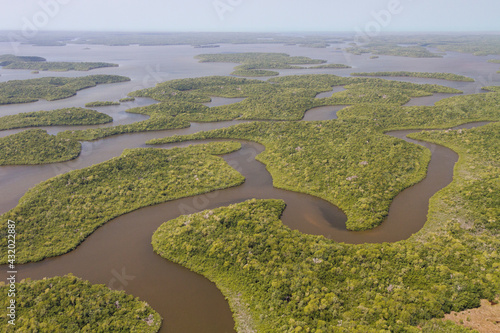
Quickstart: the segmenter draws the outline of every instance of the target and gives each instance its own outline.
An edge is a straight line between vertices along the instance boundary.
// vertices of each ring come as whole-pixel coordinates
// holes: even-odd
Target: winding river
[[[234,332],[234,324],[228,304],[215,285],[203,277],[157,256],[150,245],[153,232],[164,222],[180,215],[188,208],[190,212],[219,207],[253,198],[281,198],[288,204],[282,218],[285,224],[306,233],[325,235],[333,240],[352,243],[395,241],[407,238],[425,224],[429,197],[452,180],[456,154],[445,148],[431,144],[416,142],[430,148],[433,154],[427,178],[420,183],[400,193],[392,203],[388,219],[379,227],[367,232],[350,232],[345,229],[345,215],[337,208],[324,200],[307,195],[273,188],[271,175],[254,157],[265,148],[253,142],[242,142],[242,149],[222,157],[246,177],[246,182],[241,186],[140,209],[117,218],[102,226],[75,250],[65,255],[30,264],[20,265],[18,277],[37,279],[70,273],[94,283],[101,283],[115,289],[121,289],[146,301],[163,316],[165,322],[160,332]],[[83,61],[102,61],[118,63],[119,67],[92,70],[92,74],[112,74],[129,76],[132,81],[81,90],[71,99],[4,106],[0,107],[0,115],[77,106],[97,100],[117,100],[126,96],[127,92],[150,87],[167,80],[214,75],[230,75],[235,64],[224,63],[202,64],[193,58],[201,51],[186,45],[162,46],[112,46],[70,44],[59,48],[18,44],[19,54],[31,54],[46,57],[49,61],[60,60]],[[497,85],[497,76],[490,76],[498,67],[470,54],[449,53],[442,58],[413,58],[382,56],[377,60],[369,59],[369,55],[353,56],[334,48],[319,49],[267,44],[222,44],[219,49],[204,49],[202,53],[239,52],[277,52],[326,60],[330,63],[343,63],[353,67],[349,69],[302,69],[280,70],[280,75],[320,74],[329,73],[346,76],[355,71],[385,71],[414,70],[433,72],[448,72],[473,77],[478,83],[408,78],[385,78],[416,83],[436,83],[459,89],[468,94],[480,92],[480,85]],[[14,166],[0,167],[0,214],[14,208],[23,194],[31,187],[56,175],[102,162],[119,155],[127,148],[146,147],[145,142],[150,139],[175,135],[182,135],[234,125],[240,121],[229,121],[216,123],[193,123],[190,128],[174,130],[121,135],[82,144],[82,154],[76,159],[68,162],[35,166]],[[143,115],[124,113],[126,108],[147,105],[156,101],[137,98],[134,103],[128,102],[116,107],[107,107],[97,109],[114,117],[114,123],[99,126],[125,124],[146,119]],[[0,81],[49,76],[84,76],[88,73],[74,72],[41,72],[35,76],[28,71],[0,69]],[[316,108],[308,111],[303,121],[334,119],[342,106]],[[412,99],[407,105],[432,105],[438,100],[449,95],[437,95]],[[0,54],[13,53],[11,43],[0,43]],[[238,101],[214,98],[209,107]],[[337,87],[328,92],[318,94],[317,98],[328,97],[344,88]],[[46,127],[51,135],[70,127]],[[409,131],[387,133],[414,142],[404,137]],[[0,137],[19,131],[0,131]],[[3,282],[6,268],[0,267]]]
[[[392,203],[387,220],[380,227],[364,232],[352,232],[345,229],[346,216],[337,207],[317,197],[274,188],[271,177],[263,164],[255,160],[255,156],[264,150],[263,146],[253,142],[242,141],[242,150],[223,156],[224,160],[245,176],[246,182],[240,186],[144,208],[119,217],[101,227],[76,249],[68,254],[38,262],[19,266],[18,278],[38,279],[71,273],[94,283],[106,284],[111,288],[123,290],[146,301],[163,316],[165,322],[160,332],[234,332],[234,324],[228,304],[216,286],[205,278],[182,267],[162,259],[151,250],[151,236],[162,223],[185,213],[224,206],[254,198],[273,198],[282,199],[288,204],[281,219],[288,226],[306,233],[322,235],[336,241],[358,244],[368,242],[392,242],[407,238],[421,228],[426,220],[429,198],[437,191],[451,182],[457,155],[450,150],[438,145],[416,141],[406,138],[407,134],[414,131],[395,131],[387,134],[428,147],[433,152],[427,177],[420,183],[400,193]],[[15,206],[20,196],[30,187],[57,174],[98,163],[119,155],[124,148],[145,147],[144,142],[148,139],[179,134],[187,134],[234,125],[240,121],[214,123],[193,123],[191,127],[186,129],[122,135],[84,144],[81,156],[73,161],[51,165],[6,167],[0,168],[4,175],[1,185],[11,187],[12,198],[2,200],[0,208],[3,213]],[[342,106],[314,108],[306,113],[304,120],[323,120],[336,118],[336,113]],[[214,105],[233,103],[239,100],[214,99]],[[163,149],[175,146],[185,146],[191,143],[162,145]],[[483,123],[460,126],[469,128]],[[426,104],[436,101],[422,100]],[[22,180],[9,182],[9,178]]]

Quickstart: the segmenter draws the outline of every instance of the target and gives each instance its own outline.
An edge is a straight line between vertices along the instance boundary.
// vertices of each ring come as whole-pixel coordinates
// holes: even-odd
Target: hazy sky
[[[403,31],[500,31],[500,0],[494,0],[306,0],[56,0],[0,0],[1,7],[0,18],[0,30],[16,30],[29,29],[31,25],[40,30],[166,31],[354,31],[358,30]]]

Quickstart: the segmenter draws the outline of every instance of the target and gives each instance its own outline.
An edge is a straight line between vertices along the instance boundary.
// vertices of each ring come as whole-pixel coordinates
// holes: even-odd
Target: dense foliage
[[[499,290],[500,263],[494,247],[499,241],[490,235],[487,239],[492,247],[486,250],[481,246],[484,240],[471,236],[465,241],[460,238],[466,231],[457,227],[442,228],[442,234],[432,236],[432,242],[421,243],[412,239],[396,243],[352,245],[336,243],[319,236],[305,235],[287,228],[278,219],[285,205],[279,200],[252,200],[239,204],[181,217],[163,224],[153,236],[153,248],[159,254],[213,280],[229,300],[237,319],[242,312],[253,321],[236,324],[250,326],[259,332],[420,332],[417,326],[434,317],[441,317],[448,312],[478,306],[480,298],[492,299]]]
[[[460,158],[455,169],[455,177],[459,176],[451,186],[446,188],[440,192],[439,199],[434,201],[430,208],[430,217],[438,219],[443,223],[450,222],[450,217],[443,213],[451,212],[451,221],[455,227],[460,227],[463,237],[470,237],[469,233],[479,237],[496,236],[496,243],[500,241],[500,185],[500,122],[495,122],[479,128],[450,131],[426,131],[409,135],[413,138],[437,143],[449,147],[460,154]],[[491,248],[486,239],[485,239],[482,248]],[[435,232],[430,226],[427,230]],[[499,249],[498,244],[494,248]]]
[[[125,34],[118,32],[108,32],[104,33],[94,32],[46,32],[42,31],[29,40],[32,45],[40,45],[61,46],[70,40],[74,43],[81,44],[114,45],[189,45],[232,44],[275,44],[317,46],[322,47],[333,44],[352,41],[352,36],[343,36],[336,34],[296,34],[268,33],[220,32],[216,33],[210,32],[143,33]],[[476,34],[472,35],[458,34],[454,35],[424,34],[417,35],[405,34],[392,35],[380,34],[368,40],[377,45],[387,45],[393,49],[402,44],[413,45],[419,51],[426,47],[434,47],[441,51],[450,51],[468,53],[473,53],[477,55],[500,55],[500,37],[495,34]],[[11,42],[13,37],[10,32],[0,32],[0,41]]]
[[[500,92],[500,86],[486,86],[488,87],[484,87],[481,89],[489,91]]]
[[[450,97],[436,102],[434,106],[407,106],[372,104],[359,104],[340,110],[337,114],[340,119],[368,124],[382,131],[397,129],[440,128],[455,126],[467,122],[500,120],[500,93],[489,93],[485,94],[481,94],[457,96]]]
[[[29,56],[17,56],[8,54],[0,56],[0,65],[5,69],[25,69],[30,70],[53,71],[68,71],[72,70],[79,71],[87,71],[98,68],[111,67],[119,67],[115,64],[102,62],[47,62],[45,58]]]
[[[113,118],[105,114],[92,110],[81,108],[65,108],[49,111],[44,111],[21,113],[14,115],[5,116],[0,118],[0,130],[39,126],[73,125],[93,125],[111,122]]]
[[[7,219],[16,221],[17,262],[21,263],[40,260],[49,257],[63,254],[73,249],[97,228],[111,219],[139,208],[167,201],[208,192],[241,184],[245,179],[221,159],[210,154],[226,153],[239,149],[240,145],[234,141],[167,150],[150,148],[126,150],[121,156],[103,163],[57,176],[39,184],[27,192],[16,207],[0,217],[0,247],[7,248]],[[7,253],[2,252],[0,263],[7,263]]]
[[[398,71],[396,72],[367,72],[351,73],[352,76],[375,76],[398,77],[410,77],[427,78],[442,79],[452,81],[474,82],[474,79],[464,76],[451,73],[438,73],[420,72],[416,72]]]
[[[151,141],[147,143],[159,143],[167,141],[208,138],[212,137],[245,139],[258,142],[265,145],[266,149],[257,159],[264,163],[272,176],[275,187],[306,193],[328,200],[343,210],[348,217],[347,228],[354,230],[370,229],[381,223],[386,215],[392,198],[403,189],[422,179],[430,156],[421,147],[387,136],[367,127],[333,121],[327,122],[300,122],[248,123],[209,132],[202,132],[184,137],[172,137]]]
[[[216,283],[229,300],[236,319],[243,317],[251,318],[252,322],[238,322],[239,326],[251,326],[259,332],[433,332],[468,332],[452,322],[442,322],[429,319],[443,317],[444,313],[479,306],[481,297],[492,300],[500,293],[500,257],[498,253],[500,225],[500,122],[469,130],[429,132],[411,135],[416,138],[445,145],[457,151],[460,157],[454,173],[454,181],[431,199],[428,221],[422,230],[407,240],[394,243],[351,245],[331,241],[319,236],[305,235],[284,226],[279,219],[285,204],[278,200],[252,200],[239,204],[181,217],[163,224],[153,236],[153,249],[163,257],[181,264],[207,277]]]
[[[393,104],[358,104],[338,112],[339,121],[295,123],[247,123],[208,132],[201,132],[186,136],[175,136],[148,141],[151,144],[209,138],[234,138],[251,140],[265,145],[266,150],[257,157],[266,165],[273,178],[274,186],[317,196],[329,201],[343,210],[348,217],[347,228],[353,230],[368,229],[380,224],[386,215],[391,201],[395,195],[423,178],[429,158],[429,152],[417,146],[381,134],[391,129],[414,128],[441,128],[471,121],[488,120],[500,120],[500,93],[475,95],[456,96],[440,101],[433,107],[405,107]],[[293,77],[279,79],[291,82]]]
[[[75,95],[78,90],[96,86],[98,84],[115,83],[119,82],[130,81],[127,77],[112,75],[92,75],[88,76],[71,78],[61,77],[47,77],[35,79],[23,80],[14,80],[0,83],[0,105],[5,104],[22,103],[33,102],[42,98],[50,101],[60,99],[67,98]]]
[[[90,102],[85,104],[85,107],[94,107],[107,106],[120,105],[120,103],[119,102],[105,101],[93,101],[95,102]]]
[[[126,125],[59,133],[61,137],[82,140],[93,140],[117,134],[189,127],[191,122],[219,121],[236,119],[259,120],[301,120],[306,111],[317,106],[329,105],[365,103],[403,104],[409,101],[411,97],[427,96],[433,93],[461,93],[458,90],[437,85],[417,84],[371,78],[348,78],[325,74],[321,75],[305,75],[274,78],[266,82],[241,78],[215,76],[174,80],[158,84],[156,87],[132,92],[131,96],[154,98],[162,103],[126,110],[129,112],[150,115],[148,120]],[[211,100],[211,96],[231,98],[238,97],[247,97],[242,102],[210,108],[201,104]],[[320,99],[314,98],[318,93],[328,91],[338,85],[345,85],[346,91],[336,93],[332,97]]]
[[[308,45],[337,42],[342,41],[349,37],[330,36],[322,34],[309,34],[305,36],[279,33],[221,32],[216,33],[210,32],[204,32],[146,33],[140,33],[126,34],[119,32],[112,32],[110,31],[105,33],[95,32],[49,32],[42,31],[34,37],[30,39],[30,43],[37,45],[64,45],[70,40],[74,43],[78,44],[119,45],[180,45],[205,46],[216,46],[212,44],[286,44],[290,45],[301,44],[308,44]],[[4,41],[8,42],[12,40],[11,34],[0,32],[0,41]]]
[[[445,35],[434,34],[416,35],[403,35],[380,35],[369,39],[376,44],[396,45],[401,44],[411,45],[417,47],[427,47],[436,48],[440,51],[444,52],[448,51],[466,53],[472,53],[477,56],[500,55],[500,37],[496,34],[485,34],[467,35],[459,34],[453,35],[449,34]]]
[[[402,56],[404,57],[427,58],[438,57],[442,57],[441,55],[431,52],[423,46],[401,46],[388,42],[389,43],[377,42],[372,42],[361,46],[355,46],[346,48],[346,52],[352,53],[358,55],[365,53],[372,53],[376,55]]]
[[[235,71],[231,73],[231,75],[252,77],[265,76],[275,76],[279,74],[279,72],[263,70],[266,69],[299,69],[304,67],[294,66],[291,64],[319,64],[324,63],[327,61],[308,58],[299,56],[291,57],[287,54],[283,53],[226,53],[224,54],[202,54],[195,57],[202,62],[222,62],[241,63],[240,66],[235,67]]]
[[[80,153],[81,145],[78,141],[71,139],[63,139],[49,134],[45,131],[40,129],[31,129],[2,138],[0,138],[0,165],[16,165],[39,164],[53,163],[67,161],[76,158]]]
[[[343,69],[352,68],[352,67],[347,65],[341,64],[322,64],[324,65],[320,65],[309,67],[311,69]]]
[[[30,332],[125,332],[148,333],[158,332],[163,319],[146,303],[122,291],[114,291],[103,285],[93,285],[71,275],[57,277],[35,281],[27,280],[16,284],[17,293],[16,298],[16,326],[8,325],[6,315],[1,316],[0,323],[3,332],[17,332],[21,333]],[[4,310],[9,306],[9,297],[0,297],[0,304]],[[3,285],[0,289],[1,294],[6,296],[9,288]]]
[[[122,98],[118,101],[121,102],[128,102],[135,101],[135,98],[133,97],[124,97],[126,98]]]

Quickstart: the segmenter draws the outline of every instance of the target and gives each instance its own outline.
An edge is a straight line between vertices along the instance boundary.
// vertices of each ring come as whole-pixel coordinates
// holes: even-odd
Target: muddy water
[[[227,127],[249,121],[243,120],[235,120],[210,123],[191,123],[190,127],[182,129],[146,132],[114,136],[93,142],[82,142],[82,151],[78,158],[67,162],[41,165],[7,166],[0,167],[0,215],[15,207],[22,196],[28,189],[41,182],[50,178],[69,171],[86,167],[106,161],[113,157],[120,156],[124,149],[146,147],[145,142],[151,139],[175,135],[184,135]],[[71,129],[85,129],[104,125],[94,126],[60,126],[40,127],[52,134]],[[212,98],[211,102],[205,104],[211,107],[240,102],[242,98]],[[17,129],[6,131],[0,131],[0,138],[6,132],[13,134],[26,129]],[[152,100],[146,99],[142,103],[146,105],[152,104]],[[136,114],[126,113],[130,120]]]
[[[40,262],[20,266],[19,277],[37,279],[71,273],[95,283],[103,283],[112,288],[122,289],[146,301],[162,314],[166,321],[161,332],[233,332],[233,323],[227,303],[215,286],[204,278],[157,256],[152,250],[150,244],[152,234],[162,223],[185,213],[188,206],[190,212],[219,207],[253,198],[277,198],[285,200],[287,207],[282,218],[286,226],[306,233],[323,235],[334,240],[351,243],[394,241],[406,238],[421,228],[426,219],[428,200],[431,195],[451,181],[453,165],[457,156],[447,149],[433,144],[424,144],[434,152],[428,176],[423,182],[401,193],[392,204],[389,217],[379,228],[365,232],[350,232],[345,229],[345,215],[337,208],[324,200],[307,195],[273,188],[272,179],[264,165],[254,159],[263,149],[262,145],[250,142],[243,142],[243,147],[240,151],[224,156],[225,160],[245,176],[246,182],[240,186],[195,197],[182,199],[138,210],[120,217],[103,226],[75,250],[65,255]],[[144,142],[145,136],[126,135],[107,139],[87,156],[93,156],[92,161],[109,158],[109,154],[98,149],[112,145],[116,150],[118,143],[131,147],[131,142],[123,139]],[[412,130],[389,133],[402,138]],[[185,146],[190,143],[163,146],[163,148]],[[159,133],[147,133],[142,135],[157,137]]]
[[[19,277],[36,279],[71,273],[95,283],[103,283],[113,288],[122,289],[146,301],[158,311],[166,320],[161,332],[233,332],[233,323],[227,303],[215,286],[204,278],[157,256],[152,250],[150,243],[152,234],[162,223],[185,213],[223,206],[253,198],[276,198],[285,200],[287,207],[281,219],[288,227],[312,234],[321,234],[333,240],[350,243],[395,241],[406,238],[421,228],[425,222],[429,197],[452,180],[452,172],[457,156],[447,149],[436,145],[424,143],[433,153],[427,178],[423,181],[398,195],[391,206],[388,219],[378,228],[364,232],[350,232],[345,229],[345,215],[337,208],[324,200],[307,195],[273,188],[272,179],[264,165],[254,159],[264,148],[256,143],[242,141],[243,147],[240,151],[224,156],[225,160],[245,176],[246,182],[240,186],[203,195],[174,201],[138,210],[115,219],[99,229],[75,250],[65,255],[35,263],[19,266]],[[403,138],[411,131],[397,131],[389,134]],[[184,143],[179,145],[166,145],[162,148],[188,145]]]
[[[276,198],[285,200],[288,206],[282,218],[285,224],[306,233],[319,234],[338,241],[352,243],[394,241],[406,238],[420,229],[426,219],[428,199],[436,191],[451,181],[453,166],[457,156],[446,148],[430,144],[425,144],[434,153],[426,180],[398,194],[391,207],[388,219],[378,228],[365,232],[350,232],[345,229],[345,216],[339,209],[324,200],[306,195],[272,188],[272,179],[263,165],[253,159],[264,148],[256,143],[243,142],[243,149],[223,157],[247,178],[241,186],[138,210],[115,219],[103,226],[71,253],[37,263],[19,266],[19,278],[30,277],[34,279],[72,273],[93,283],[102,283],[116,289],[122,289],[148,302],[165,318],[162,332],[234,332],[234,325],[228,305],[215,285],[202,277],[155,255],[150,245],[152,234],[160,224],[186,212],[180,208],[190,207],[195,211],[218,207],[253,198]],[[69,45],[64,48],[64,59],[59,59],[60,48],[46,47],[33,48],[27,45],[20,45],[20,54],[44,56],[50,60],[83,61],[103,61],[119,63],[121,67],[96,70],[91,74],[117,74],[132,77],[131,82],[100,86],[80,91],[76,96],[66,100],[0,107],[0,115],[77,106],[96,100],[114,100],[124,97],[128,92],[152,86],[158,82],[170,79],[211,75],[228,75],[236,64],[199,64],[192,57],[201,52],[188,46],[148,47],[125,47],[91,46],[83,52],[83,45]],[[284,52],[294,55],[325,59],[330,63],[344,63],[354,67],[346,70],[282,70],[280,75],[322,73],[330,73],[347,76],[354,71],[406,70],[451,72],[490,81],[489,75],[492,66],[479,57],[451,54],[442,59],[408,59],[382,56],[374,61],[366,55],[354,56],[330,49],[311,49],[273,45],[222,45],[219,50],[203,50],[203,53],[236,52]],[[93,142],[84,142],[81,157],[69,162],[38,166],[0,167],[0,214],[12,208],[27,189],[42,181],[59,174],[105,161],[120,154],[125,148],[144,147],[147,140],[176,134],[181,135],[230,126],[239,121],[215,123],[195,123],[188,129],[121,135]],[[334,119],[341,106],[313,109],[306,113],[304,120]],[[461,89],[468,93],[478,92],[478,83],[459,83],[407,78],[410,82],[443,84]],[[0,80],[33,78],[29,71],[0,70]],[[430,105],[446,95],[412,100],[408,105]],[[43,72],[38,76],[80,76],[88,73],[59,73]],[[9,53],[8,44],[0,43],[0,54]],[[390,132],[394,136],[403,138],[408,132]],[[52,134],[68,128],[48,128]],[[317,97],[327,97],[334,93],[335,89]],[[207,106],[221,105],[216,99]],[[130,122],[140,120],[128,118]]]

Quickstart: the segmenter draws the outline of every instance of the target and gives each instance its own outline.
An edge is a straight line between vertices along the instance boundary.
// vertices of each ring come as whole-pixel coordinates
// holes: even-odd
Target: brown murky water
[[[70,273],[95,283],[102,283],[116,289],[121,289],[146,301],[163,316],[165,322],[160,332],[234,332],[234,323],[227,303],[215,285],[203,277],[157,256],[150,245],[152,234],[162,223],[185,213],[188,206],[190,212],[219,207],[253,198],[276,198],[285,200],[288,205],[281,220],[289,227],[306,233],[322,235],[337,241],[350,243],[387,242],[406,239],[425,224],[429,197],[452,180],[454,164],[457,158],[455,153],[438,145],[416,142],[429,148],[433,153],[427,178],[418,184],[400,193],[392,203],[388,218],[380,227],[364,232],[350,232],[345,229],[345,216],[338,208],[319,198],[273,188],[271,177],[263,165],[255,160],[255,156],[263,150],[263,146],[250,142],[242,142],[243,149],[222,157],[246,177],[246,182],[240,186],[203,195],[174,201],[138,210],[115,219],[100,228],[76,249],[68,254],[36,263],[20,265],[18,277],[37,279]],[[200,51],[186,46],[158,47],[118,47],[92,46],[82,59],[82,45],[70,45],[64,48],[72,61],[104,61],[121,63],[119,68],[93,71],[92,74],[101,73],[126,75],[132,78],[131,82],[86,89],[70,99],[52,102],[41,101],[36,103],[0,107],[0,115],[81,105],[96,100],[114,100],[133,90],[153,86],[156,82],[174,78],[229,74],[235,64],[199,64],[191,58]],[[13,208],[26,190],[40,182],[56,175],[102,162],[119,155],[126,148],[144,147],[147,140],[165,136],[188,134],[237,124],[239,121],[214,123],[195,123],[188,129],[121,135],[93,142],[84,142],[81,157],[69,162],[38,166],[0,167],[0,214]],[[308,49],[275,45],[223,45],[215,52],[286,52],[292,55],[306,55],[316,58],[327,59],[329,63],[345,63],[354,67],[348,70],[283,70],[282,75],[320,73],[347,75],[352,71],[391,70],[413,70],[428,71],[445,66],[442,71],[484,78],[490,65],[480,63],[477,57],[453,54],[445,59],[405,59],[381,56],[377,61],[364,56],[347,56],[331,49]],[[307,112],[304,120],[336,119],[336,113],[342,106],[316,108]],[[477,84],[445,82],[433,80],[411,80],[420,83],[437,83],[460,88],[469,93],[477,92]],[[39,47],[35,49],[23,44],[24,53],[44,56],[53,61],[54,48]],[[32,78],[28,71],[12,71],[0,69],[0,80]],[[431,105],[438,100],[449,95],[413,99],[408,105]],[[236,100],[214,99],[208,106],[222,105]],[[141,120],[123,112],[122,123]],[[123,109],[103,109],[98,111],[113,113],[115,120]],[[402,138],[411,131],[398,131],[387,134]],[[46,128],[52,133],[68,129],[67,127]],[[339,89],[320,94],[318,98],[330,96]],[[86,74],[70,72],[62,76],[77,76]],[[40,73],[44,76],[57,76],[61,73]],[[0,52],[7,53],[4,44],[0,42]],[[6,271],[5,267],[0,267],[1,275]],[[151,103],[147,99],[136,103]],[[456,68],[467,68],[460,73]]]

